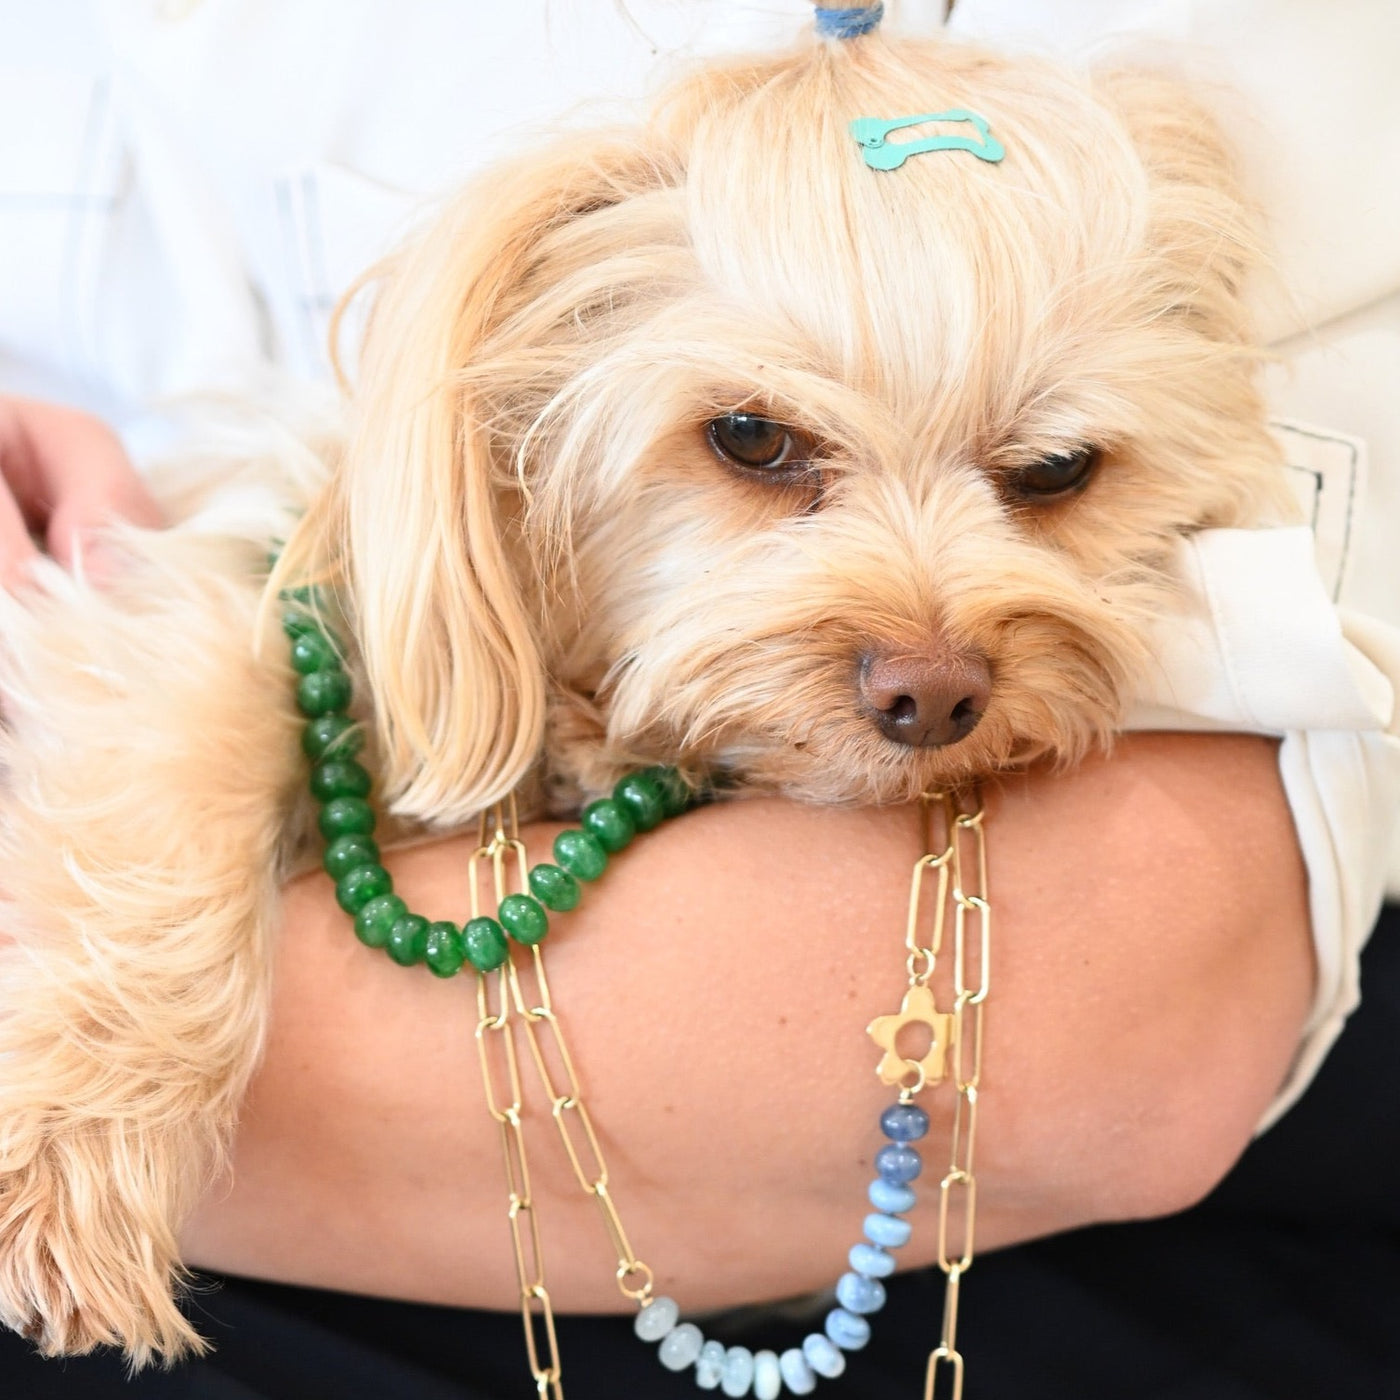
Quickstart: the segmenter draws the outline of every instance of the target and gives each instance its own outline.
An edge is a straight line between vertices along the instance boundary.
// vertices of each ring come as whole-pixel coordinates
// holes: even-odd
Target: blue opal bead
[[[777,1400],[781,1393],[783,1381],[777,1354],[770,1350],[758,1350],[754,1355],[753,1394],[756,1400]]]
[[[875,1156],[875,1168],[880,1177],[888,1181],[900,1184],[906,1184],[916,1179],[922,1171],[922,1159],[917,1150],[902,1144],[891,1143],[880,1149]]]
[[[846,1364],[844,1356],[840,1350],[827,1336],[820,1333],[812,1333],[805,1338],[802,1345],[802,1352],[811,1370],[818,1376],[830,1379],[838,1378],[844,1372]]]
[[[802,1351],[796,1348],[790,1348],[782,1353],[779,1359],[782,1379],[793,1394],[801,1396],[811,1394],[816,1388],[817,1380]]]
[[[754,1376],[754,1355],[749,1349],[739,1346],[728,1348],[721,1377],[721,1387],[724,1395],[732,1399],[748,1395]]]
[[[880,1126],[883,1133],[892,1140],[898,1142],[911,1142],[923,1138],[929,1131],[929,1117],[925,1111],[913,1104],[894,1103],[881,1113]]]
[[[725,1359],[726,1349],[722,1343],[710,1339],[703,1344],[696,1362],[696,1386],[702,1390],[714,1390],[719,1387]]]
[[[839,1303],[850,1312],[861,1315],[871,1314],[880,1311],[886,1303],[886,1293],[882,1284],[877,1280],[852,1272],[842,1274],[836,1286],[836,1296]]]
[[[641,1340],[649,1342],[659,1341],[676,1326],[679,1314],[678,1304],[671,1298],[664,1295],[654,1299],[640,1310],[634,1322],[634,1332]]]
[[[658,1356],[663,1366],[673,1371],[683,1371],[695,1362],[704,1343],[703,1335],[695,1324],[687,1322],[674,1327],[661,1341]]]
[[[838,1347],[845,1351],[859,1350],[869,1342],[872,1328],[866,1319],[841,1307],[832,1310],[825,1319],[824,1328],[827,1337]]]
[[[896,1216],[883,1213],[873,1213],[866,1216],[864,1223],[864,1234],[871,1242],[886,1249],[900,1247],[907,1243],[912,1234],[912,1226],[909,1221]]]
[[[851,1269],[858,1273],[870,1278],[885,1278],[895,1271],[895,1258],[878,1247],[862,1241],[852,1247],[848,1256]]]
[[[871,1183],[868,1189],[868,1197],[871,1203],[878,1210],[888,1214],[902,1214],[912,1209],[916,1200],[915,1192],[908,1186],[877,1177]]]

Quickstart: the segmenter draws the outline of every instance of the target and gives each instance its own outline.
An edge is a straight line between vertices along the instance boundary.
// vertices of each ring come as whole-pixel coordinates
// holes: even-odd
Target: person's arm
[[[689,1310],[788,1295],[833,1282],[861,1229],[880,1109],[894,1098],[876,1079],[867,1021],[897,1008],[903,989],[903,930],[917,822],[911,809],[825,810],[763,800],[705,808],[634,844],[569,915],[555,917],[546,952],[553,991],[611,1172],[610,1186],[637,1253]],[[979,1249],[1097,1221],[1170,1212],[1199,1199],[1235,1161],[1286,1072],[1309,1004],[1312,976],[1305,879],[1269,741],[1250,737],[1142,735],[1067,775],[1014,778],[988,793],[994,947],[977,1164]],[[516,1295],[499,1134],[485,1107],[474,1042],[475,978],[440,981],[359,946],[322,875],[290,884],[276,972],[273,1029],[236,1144],[233,1175],[211,1191],[184,1236],[190,1263],[260,1277],[453,1304],[510,1308]],[[527,1056],[523,1061],[530,1166],[552,1297],[561,1310],[615,1309],[614,1262],[594,1205],[576,1186]],[[468,842],[452,839],[391,856],[397,888],[429,917],[463,917]],[[935,1115],[906,1266],[931,1260],[949,1100],[947,1087],[924,1098]],[[555,827],[528,828],[532,861],[543,858]]]

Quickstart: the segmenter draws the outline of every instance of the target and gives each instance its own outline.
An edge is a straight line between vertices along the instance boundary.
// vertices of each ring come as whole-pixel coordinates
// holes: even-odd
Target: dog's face
[[[1256,393],[1239,284],[1252,256],[1247,227],[1214,129],[1174,86],[1136,75],[1086,80],[946,45],[892,46],[878,40],[702,75],[676,91],[647,130],[521,159],[405,257],[377,310],[364,365],[368,407],[331,506],[338,513],[393,794],[415,814],[457,819],[518,781],[543,745],[555,774],[588,790],[635,762],[664,759],[756,787],[824,801],[884,802],[1043,755],[1071,760],[1112,730],[1143,656],[1142,624],[1169,596],[1163,568],[1173,538],[1194,527],[1238,521],[1270,499],[1278,474]],[[999,166],[956,151],[923,153],[890,172],[865,167],[848,122],[962,107],[981,113],[1007,152]]]

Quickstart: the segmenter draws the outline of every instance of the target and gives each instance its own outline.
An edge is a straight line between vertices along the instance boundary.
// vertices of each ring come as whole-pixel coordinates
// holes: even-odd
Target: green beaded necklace
[[[282,594],[300,710],[306,718],[301,745],[312,765],[309,789],[322,805],[318,825],[327,843],[322,862],[361,941],[405,965],[424,963],[437,977],[452,977],[468,964],[478,973],[478,1037],[488,1107],[502,1134],[528,1356],[539,1394],[562,1400],[559,1359],[535,1224],[522,1236],[519,1217],[532,1211],[521,1117],[521,1089],[510,1027],[516,1006],[577,1179],[600,1208],[618,1255],[617,1281],[623,1294],[641,1305],[634,1329],[643,1340],[659,1342],[661,1363],[676,1372],[694,1366],[699,1387],[772,1400],[784,1387],[801,1396],[845,1370],[844,1352],[862,1349],[870,1334],[869,1316],[885,1306],[884,1280],[896,1267],[889,1250],[906,1243],[922,1158],[910,1144],[928,1132],[928,1115],[913,1104],[914,1095],[952,1073],[959,1094],[951,1132],[950,1165],[940,1184],[939,1261],[947,1279],[940,1343],[929,1355],[925,1393],[932,1396],[940,1368],[952,1368],[954,1396],[962,1394],[963,1360],[955,1345],[959,1283],[972,1261],[975,1188],[972,1166],[990,942],[981,808],[963,810],[949,793],[924,795],[925,853],[914,866],[906,941],[909,988],[898,1013],[877,1018],[866,1029],[884,1052],[878,1074],[900,1094],[879,1120],[889,1143],[877,1153],[863,1240],[853,1246],[824,1327],[781,1355],[707,1341],[693,1323],[679,1323],[676,1302],[652,1293],[652,1271],[634,1255],[607,1186],[607,1171],[546,986],[540,945],[549,931],[548,911],[567,912],[634,836],[687,809],[695,795],[673,767],[651,767],[630,774],[553,841],[555,864],[539,863],[524,873],[529,892],[504,893],[503,865],[496,860],[497,918],[477,914],[463,925],[413,914],[394,888],[375,841],[370,774],[356,759],[364,737],[348,713],[353,691],[338,642],[308,607],[315,595],[300,590]],[[929,986],[939,957],[947,902],[953,906],[954,1007],[941,1013]],[[931,1045],[924,1061],[912,1061],[897,1052],[893,1038],[906,1022],[927,1026]],[[539,999],[525,1000],[510,954],[510,939],[531,951]],[[499,1097],[483,1035],[504,1033],[508,1085]],[[931,945],[918,913],[927,872],[937,871],[936,911]],[[955,1191],[961,1203],[962,1254],[948,1252],[949,1199]],[[549,1067],[538,1037],[548,1024],[568,1079],[563,1085]],[[542,1366],[535,1331],[535,1303],[543,1305],[550,1359]],[[932,803],[942,808],[946,841],[940,851],[927,830]],[[580,1121],[595,1174],[586,1171],[566,1118]],[[501,970],[499,1007],[488,1005],[486,974]],[[963,839],[975,841],[970,861],[962,860]],[[472,911],[478,908],[475,867],[472,863]],[[489,855],[484,828],[478,856]]]
[[[337,640],[305,606],[287,606],[281,624],[291,643],[291,664],[299,676],[295,701],[307,720],[300,742],[312,765],[309,786],[321,807],[318,824],[326,843],[321,865],[336,883],[336,901],[353,917],[356,936],[369,947],[382,948],[399,965],[425,964],[437,977],[452,977],[466,965],[483,974],[499,969],[509,956],[508,936],[527,948],[537,945],[548,935],[549,911],[566,912],[579,904],[582,885],[600,878],[611,855],[622,851],[634,837],[687,810],[695,796],[675,768],[655,766],[626,775],[610,796],[593,802],[583,809],[579,826],[561,831],[552,845],[556,864],[539,863],[528,871],[529,893],[512,893],[500,901],[496,917],[476,916],[461,926],[449,920],[432,921],[411,911],[397,893],[373,837],[377,818],[370,803],[371,775],[355,758],[363,746],[363,734],[347,713],[353,697],[353,684],[344,669]]]

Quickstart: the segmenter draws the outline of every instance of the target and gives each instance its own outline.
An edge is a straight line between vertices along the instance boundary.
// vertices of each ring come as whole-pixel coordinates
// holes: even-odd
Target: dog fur
[[[101,591],[50,571],[0,615],[4,788],[0,801],[0,1008],[0,1318],[52,1354],[117,1344],[139,1363],[203,1346],[177,1307],[179,1226],[222,1160],[264,1035],[279,883],[307,854],[304,764],[274,600],[279,587],[313,580],[337,598],[351,646],[380,802],[408,827],[454,828],[514,790],[534,809],[568,810],[639,762],[676,761],[694,778],[821,802],[885,803],[1038,759],[1069,763],[1110,737],[1147,657],[1144,625],[1175,603],[1167,559],[1182,532],[1258,521],[1286,510],[1277,451],[1267,431],[1242,285],[1260,255],[1229,152],[1205,111],[1172,81],[1133,70],[1085,76],[952,44],[875,37],[705,68],[670,90],[645,125],[564,139],[489,174],[381,271],[343,437],[249,452],[244,474],[272,486],[277,508],[234,530],[196,510],[169,533],[119,535],[127,566]],[[915,748],[884,737],[859,693],[862,657],[947,650],[986,657],[992,688],[982,721],[959,743]],[[1008,152],[998,167],[952,152],[918,156],[893,173],[865,169],[846,124],[939,108],[980,111]],[[811,469],[771,483],[737,471],[708,445],[705,424],[745,410],[805,433]],[[1103,455],[1084,489],[1046,500],[1017,491],[1018,472],[1089,444]],[[309,500],[266,593],[264,554],[283,506]]]

